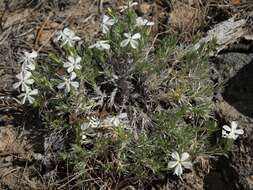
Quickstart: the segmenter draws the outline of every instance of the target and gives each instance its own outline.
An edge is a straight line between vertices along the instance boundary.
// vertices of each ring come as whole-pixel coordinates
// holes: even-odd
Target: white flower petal
[[[110,26],[111,26],[115,23],[112,19],[108,21],[105,23]]]
[[[105,23],[111,18],[109,16],[105,15],[103,17],[103,23]]]
[[[175,169],[174,172],[174,174],[178,175],[176,176],[181,176],[183,173],[183,169],[181,165],[182,164],[178,164]]]
[[[13,84],[13,88],[15,89],[19,88],[19,86],[23,83],[19,82],[17,82]]]
[[[32,73],[28,71],[25,70],[24,72],[21,72],[24,76],[25,79],[27,79],[31,77],[32,75]]]
[[[68,94],[70,92],[71,88],[69,83],[67,83],[65,84],[66,88],[65,86],[65,90]]]
[[[237,128],[238,124],[236,121],[232,121],[231,124],[232,129],[233,128]]]
[[[129,39],[124,39],[126,40],[123,40],[120,44],[121,47],[126,47],[130,41]]]
[[[127,38],[131,38],[131,33],[124,33],[123,35]]]
[[[75,66],[75,69],[79,70],[83,67],[82,66],[78,64],[78,65]]]
[[[138,2],[134,2],[129,5],[131,7],[138,5]]]
[[[168,168],[170,169],[175,167],[178,163],[178,161],[170,161],[168,164]]]
[[[71,56],[69,56],[68,59],[71,65],[72,64],[75,62],[75,58]]]
[[[27,63],[26,68],[31,70],[35,70],[35,64],[31,63],[29,64],[28,65]]]
[[[192,169],[193,165],[192,162],[188,161],[182,161],[181,163],[184,167],[188,169]]]
[[[101,47],[104,49],[108,49],[106,50],[110,49],[110,45],[108,44],[101,44]]]
[[[178,153],[179,152],[174,151],[176,152],[174,152],[171,154],[172,158],[176,160],[176,161],[180,161],[180,157]]]
[[[132,38],[133,39],[140,39],[141,37],[140,33],[137,33],[133,35]]]
[[[65,85],[65,83],[61,83],[57,85],[58,90],[59,89],[63,89]]]
[[[37,89],[33,89],[35,90],[30,91],[29,95],[37,95],[38,94],[38,90]]]
[[[66,68],[70,67],[72,64],[69,62],[64,62],[63,67]]]
[[[73,36],[72,39],[74,41],[80,41],[81,39],[81,38],[77,36]]]
[[[29,56],[32,58],[37,58],[38,54],[37,52],[33,50],[32,53],[31,52]]]
[[[73,72],[74,68],[75,67],[71,66],[67,69],[68,74],[69,73]]]
[[[79,83],[77,82],[71,82],[71,84],[76,90],[79,86]]]
[[[105,34],[109,32],[109,28],[105,25],[103,25],[102,28],[102,32]]]
[[[27,96],[28,101],[31,105],[33,103],[35,99],[31,96]]]
[[[27,79],[25,82],[25,83],[30,85],[34,83],[34,80],[32,79]]]
[[[80,56],[77,56],[75,62],[76,63],[80,63],[82,59],[81,58]]]
[[[130,43],[132,48],[136,49],[138,46],[138,42],[134,40],[131,40]]]
[[[229,126],[225,125],[224,124],[223,129],[229,132],[231,131],[231,128]]]
[[[185,160],[189,159],[190,155],[186,152],[185,152],[183,153],[182,153],[181,157],[181,161],[185,161]]]
[[[237,129],[236,132],[236,134],[240,135],[244,134],[244,131],[241,129]]]
[[[154,24],[154,22],[149,22],[148,21],[147,26],[153,26]]]
[[[98,44],[95,44],[91,45],[87,48],[91,48],[89,49],[96,47],[97,45]]]
[[[21,104],[25,104],[26,100],[26,96],[23,96],[21,103]]]
[[[70,80],[74,80],[76,77],[76,73],[74,72],[72,72],[70,78]]]

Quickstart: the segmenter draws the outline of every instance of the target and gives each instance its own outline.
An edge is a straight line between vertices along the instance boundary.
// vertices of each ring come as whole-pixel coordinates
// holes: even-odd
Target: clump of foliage
[[[152,36],[151,30],[152,22],[137,16],[132,8],[129,6],[119,14],[109,9],[103,18],[101,39],[90,46],[87,42],[76,44],[81,39],[67,28],[58,34],[57,40],[62,42],[62,54],[58,55],[54,54],[46,55],[46,61],[35,64],[34,58],[38,56],[34,52],[30,54],[26,52],[26,62],[22,65],[23,73],[21,83],[16,84],[15,88],[22,87],[23,104],[28,101],[38,108],[45,125],[51,128],[71,131],[74,144],[62,154],[62,158],[71,163],[83,183],[80,185],[87,188],[91,186],[113,188],[121,181],[130,184],[144,184],[150,180],[165,179],[173,172],[180,177],[183,173],[183,169],[190,171],[193,167],[194,159],[199,156],[207,156],[222,151],[219,145],[211,143],[214,134],[218,129],[212,115],[212,95],[213,85],[209,78],[208,69],[208,56],[212,48],[212,44],[205,44],[195,50],[192,45],[179,45],[175,36],[163,36],[157,39]]]

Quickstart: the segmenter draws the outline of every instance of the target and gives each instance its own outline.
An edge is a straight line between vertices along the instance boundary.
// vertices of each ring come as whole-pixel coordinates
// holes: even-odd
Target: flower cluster
[[[68,76],[60,76],[60,79],[63,81],[57,85],[57,88],[60,89],[64,89],[65,93],[69,93],[70,92],[72,88],[76,90],[77,90],[79,86],[79,82],[75,81],[75,80],[77,76],[75,72],[77,70],[81,70],[82,68],[81,64],[82,58],[78,55],[74,55],[76,56],[68,56],[67,61],[64,62],[63,67],[67,69]],[[56,37],[55,41],[60,41],[62,42],[61,46],[63,46],[67,45],[71,47],[73,47],[74,46],[76,41],[80,41],[81,39],[80,37],[76,36],[74,32],[68,28],[66,28],[62,31],[57,33],[57,37]]]
[[[21,57],[19,61],[22,65],[22,71],[16,76],[19,81],[12,86],[16,89],[20,88],[22,92],[19,97],[22,97],[22,105],[28,100],[31,105],[34,101],[34,98],[32,96],[39,94],[37,89],[32,89],[31,86],[34,82],[31,71],[35,70],[35,59],[37,58],[38,54],[35,50],[30,53],[25,51]],[[60,76],[61,81],[57,86],[58,89],[64,89],[65,93],[69,93],[73,87],[73,89],[77,90],[80,84],[75,80],[77,77],[75,71],[82,69],[81,63],[82,59],[79,55],[72,55],[67,57],[67,61],[64,62],[63,67],[67,70],[68,75],[64,76]],[[75,34],[72,30],[68,28],[64,28],[63,31],[57,32],[56,39],[55,37],[55,42],[61,41],[61,47],[65,47],[66,45],[70,47],[74,47],[75,43],[76,42],[81,40],[81,38],[75,35]],[[131,48],[135,49],[139,46],[139,41],[141,38],[141,33],[133,33],[129,32],[123,34],[125,38],[120,44],[120,47],[125,47],[129,45]],[[102,21],[101,27],[104,34],[108,33],[110,31],[110,27],[116,23],[116,20],[104,14]],[[101,40],[88,47],[91,48],[96,48],[99,50],[110,50],[110,45],[109,40]],[[143,26],[151,26],[155,23],[150,22],[146,19],[137,16],[136,21],[136,26],[140,27]],[[137,4],[134,2],[128,5],[124,8],[129,8]]]
[[[37,52],[33,50],[31,53],[24,51],[22,55],[20,56],[19,63],[21,63],[21,71],[16,77],[19,81],[15,83],[14,82],[13,88],[16,89],[20,89],[22,93],[17,97],[22,98],[21,103],[24,104],[28,99],[28,101],[31,105],[34,101],[34,99],[32,96],[39,94],[37,89],[32,89],[31,85],[34,83],[34,79],[32,79],[32,71],[35,70],[35,61],[38,55],[38,53]]]
[[[134,34],[130,32],[129,33],[125,33],[123,34],[125,38],[120,44],[120,47],[125,47],[129,45],[134,49],[136,49],[138,46],[139,42],[137,42],[141,39],[141,35],[140,33],[136,33]],[[110,31],[110,27],[114,25],[116,22],[116,20],[109,17],[110,16],[104,15],[102,21],[101,27],[104,34],[108,33]],[[94,44],[88,47],[91,48],[96,48],[100,50],[108,50],[110,49],[110,45],[108,40],[102,40],[98,41]],[[135,22],[137,27],[150,26],[154,25],[154,22],[149,22],[148,20],[141,17],[137,17]],[[124,10],[137,4],[137,2],[133,2],[135,3],[130,3],[130,4],[124,7]]]

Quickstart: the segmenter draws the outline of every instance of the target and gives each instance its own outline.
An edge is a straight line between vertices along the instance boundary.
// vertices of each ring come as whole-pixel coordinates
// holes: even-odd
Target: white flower
[[[26,51],[24,51],[19,60],[19,63],[23,64],[22,65],[22,71],[27,70],[34,70],[35,68],[35,59],[37,58],[38,54],[36,51],[32,50],[32,52],[30,53]]]
[[[94,48],[94,47],[100,50],[105,50],[103,49],[109,50],[110,48],[110,44],[108,42],[110,41],[106,40],[100,40],[102,41],[98,41],[94,44],[88,47],[90,48]]]
[[[137,17],[139,18],[136,18],[136,26],[140,27],[141,26],[150,26],[154,25],[154,22],[149,22],[148,20],[141,17]]]
[[[73,81],[76,77],[76,75],[73,71],[70,76],[70,78],[62,77],[61,77],[64,82],[63,82],[59,84],[58,84],[57,88],[60,89],[61,89],[65,88],[65,92],[68,93],[69,93],[71,89],[71,85],[74,89],[77,89],[79,87],[79,83],[77,81]]]
[[[232,139],[236,140],[238,137],[238,136],[243,134],[245,132],[241,129],[238,129],[237,127],[238,125],[236,121],[232,121],[231,124],[231,129],[229,126],[225,125],[223,126],[222,135],[225,138]]]
[[[30,87],[28,86],[34,83],[34,80],[29,78],[32,76],[32,73],[28,71],[25,70],[23,71],[17,75],[16,76],[18,80],[19,78],[19,82],[17,82],[13,84],[13,88],[16,89],[20,87],[21,85],[21,90],[24,91],[25,91]]]
[[[95,117],[91,117],[89,120],[89,127],[93,128],[97,128],[100,124],[100,120],[99,119]]]
[[[101,27],[102,25],[102,31],[104,34],[108,32],[109,31],[109,27],[113,25],[115,22],[115,20],[110,18],[109,16],[105,15],[103,17],[102,23]]]
[[[89,118],[88,116],[88,122],[85,122],[80,126],[81,130],[81,137],[83,141],[83,143],[89,142],[87,140],[88,137],[92,137],[96,136],[96,133],[94,133],[93,129],[99,127],[100,125],[100,121],[97,117],[93,117]]]
[[[76,41],[80,41],[81,39],[80,37],[76,36],[74,32],[68,28],[65,28],[64,30],[57,33],[56,41],[60,41],[62,42],[61,46],[63,46],[67,44],[71,45],[69,46],[74,46],[74,44]]]
[[[81,60],[81,57],[79,56],[74,57],[70,56],[68,57],[68,61],[63,64],[64,68],[67,68],[67,72],[70,73],[74,71],[74,69],[79,70],[82,68],[80,64]]]
[[[126,11],[125,10],[134,6],[138,5],[138,2],[136,2],[128,1],[127,5],[123,6],[120,6],[120,8],[119,6],[120,12]]]
[[[186,152],[182,153],[180,158],[180,155],[177,153],[179,152],[174,152],[171,154],[172,158],[176,161],[171,161],[168,163],[168,167],[169,169],[174,168],[175,168],[174,170],[174,174],[178,176],[181,176],[183,173],[183,168],[191,169],[192,167],[192,162],[190,161],[189,160],[190,155]]]
[[[141,37],[140,33],[137,33],[133,35],[130,33],[124,33],[124,36],[128,39],[123,40],[120,45],[122,47],[124,47],[128,45],[129,44],[130,44],[132,48],[136,49],[138,46],[138,42],[137,40],[141,38]]]
[[[26,101],[27,99],[31,105],[34,101],[34,99],[35,98],[31,97],[38,94],[38,90],[36,89],[33,90],[28,88],[24,93],[22,93],[18,96],[19,98],[23,97],[22,101],[21,102],[23,105]]]
[[[105,122],[114,127],[116,127],[120,126],[121,122],[119,118],[116,116],[112,116],[114,117],[107,118],[105,121]]]
[[[121,113],[115,116],[110,116],[106,118],[103,122],[104,125],[108,126],[117,127],[121,127],[126,129],[128,128],[129,120],[127,114],[128,113]]]

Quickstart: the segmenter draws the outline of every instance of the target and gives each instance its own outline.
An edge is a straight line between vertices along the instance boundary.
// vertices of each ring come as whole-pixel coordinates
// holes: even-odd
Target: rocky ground
[[[69,183],[70,175],[66,166],[56,160],[52,159],[64,143],[64,138],[41,127],[31,109],[22,107],[17,103],[16,95],[12,88],[15,76],[18,72],[17,57],[18,52],[23,49],[39,49],[43,52],[56,51],[60,48],[50,40],[55,31],[67,26],[73,29],[86,40],[90,40],[99,34],[99,17],[103,7],[117,7],[125,2],[122,1],[67,0],[62,1],[54,0],[6,0],[0,2],[0,189],[55,189],[70,189]],[[224,157],[218,159],[202,160],[198,170],[194,173],[187,174],[183,181],[182,189],[233,190],[244,190],[253,189],[253,83],[253,41],[242,39],[213,58],[209,68],[213,70],[210,77],[218,84],[214,94],[214,101],[217,117],[221,125],[235,119],[245,131],[245,135],[236,144],[236,148],[228,158]],[[250,19],[250,15],[253,10],[253,4],[249,1],[232,1],[228,3],[217,0],[210,1],[208,5],[204,6],[202,1],[178,1],[178,4],[174,3],[174,8],[172,12],[171,4],[166,1],[142,1],[137,11],[141,14],[149,15],[157,23],[154,29],[154,33],[163,32],[167,29],[176,33],[184,41],[190,41],[192,36],[198,29],[205,32],[215,24],[228,18],[233,15]],[[172,189],[173,184],[167,184],[167,189]]]

